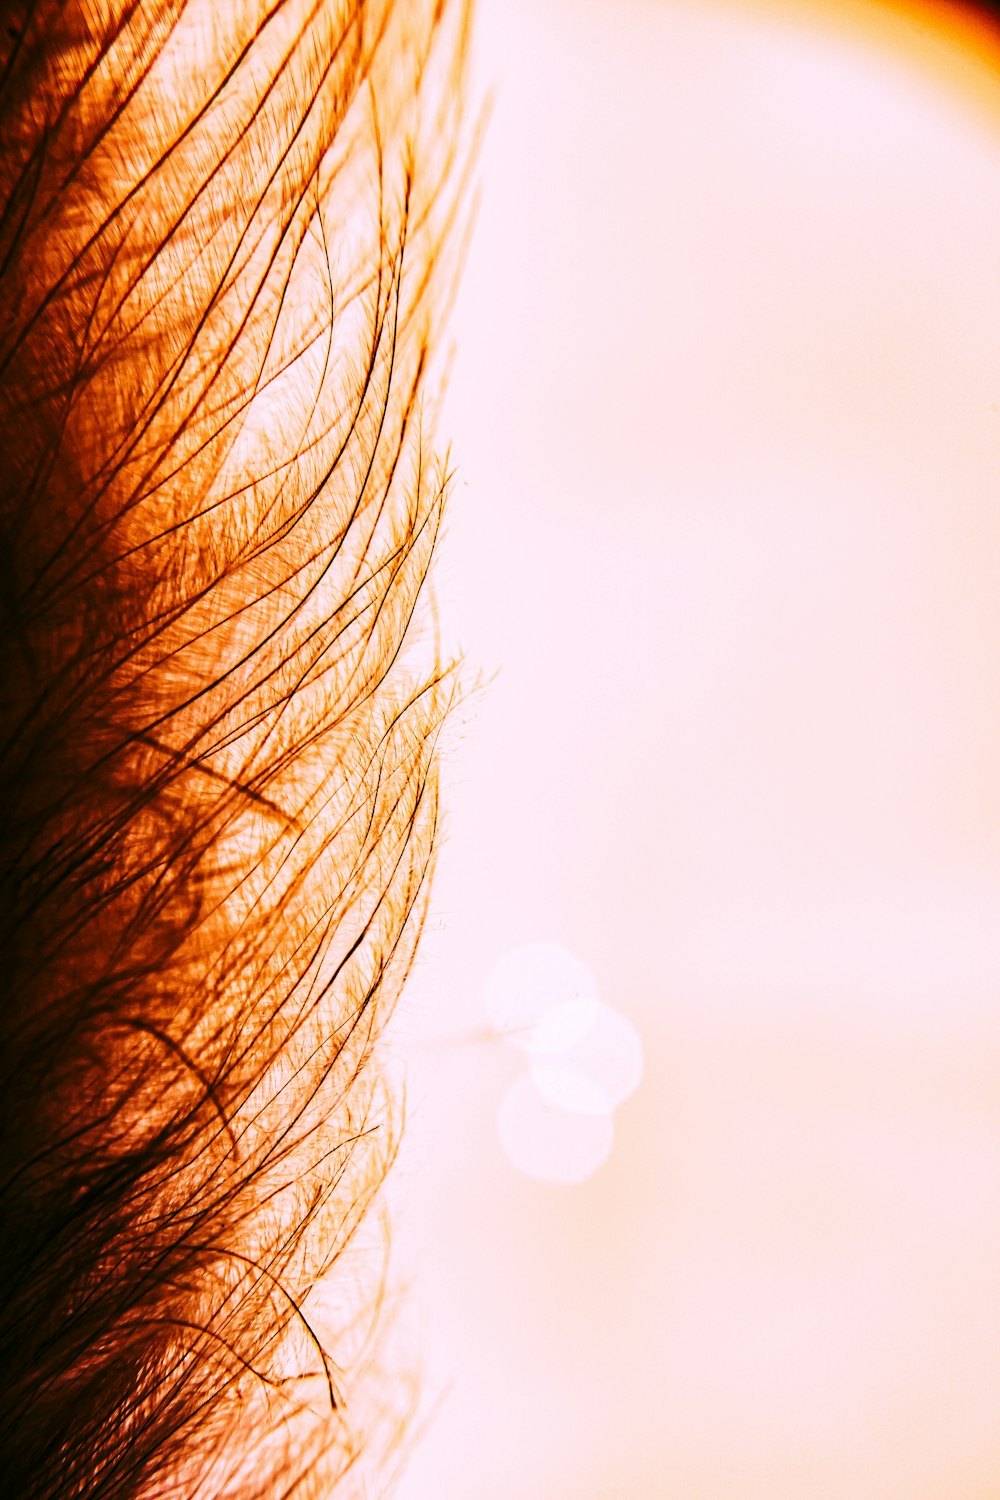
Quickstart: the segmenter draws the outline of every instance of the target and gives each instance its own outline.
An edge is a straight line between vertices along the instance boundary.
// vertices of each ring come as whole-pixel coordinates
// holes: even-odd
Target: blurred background
[[[407,1130],[392,1189],[395,1276],[406,1282],[401,1334],[423,1358],[424,1430],[394,1494],[401,1500],[996,1500],[1000,1484],[1000,32],[984,8],[797,0],[479,0],[475,82],[496,98],[481,163],[479,219],[450,332],[456,351],[441,431],[453,439],[458,481],[436,583],[443,635],[488,682],[454,725],[444,763],[446,822],[429,929],[390,1044],[407,1081]],[[557,944],[642,1043],[642,1078],[629,1099],[604,1117],[592,1160],[574,1156],[596,1115],[542,1109],[513,1154],[497,1122],[525,1080],[525,1053],[492,1029],[489,1003],[512,949]],[[533,1128],[555,1170],[534,1170]]]

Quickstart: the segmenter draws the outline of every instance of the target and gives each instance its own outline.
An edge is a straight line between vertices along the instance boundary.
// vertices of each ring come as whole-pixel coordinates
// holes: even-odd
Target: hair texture
[[[429,448],[420,413],[432,320],[452,273],[441,253],[459,194],[450,186],[469,10],[458,0],[9,0],[0,4],[0,1036],[0,1470],[9,1496],[255,1500],[370,1492],[362,1458],[395,1430],[392,1394],[361,1379],[372,1284],[362,1298],[343,1252],[393,1157],[395,1112],[369,1059],[412,960],[427,892],[437,811],[434,747],[454,681],[440,660],[418,681],[400,663],[441,522],[448,475]]]

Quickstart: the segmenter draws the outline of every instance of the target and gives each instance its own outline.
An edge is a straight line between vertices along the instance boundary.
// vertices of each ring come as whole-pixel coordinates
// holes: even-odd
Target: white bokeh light
[[[599,1000],[596,978],[578,956],[554,943],[541,942],[512,949],[491,969],[486,986],[486,1002],[493,1027],[525,1053],[526,1067],[504,1095],[497,1120],[506,1156],[517,1169],[541,1181],[565,1183],[584,1182],[609,1156],[613,1135],[612,1113],[637,1089],[643,1070],[643,1047],[637,1031],[626,1018]]]
[[[547,1053],[561,1052],[584,1036],[596,1017],[599,1003],[597,982],[591,971],[575,954],[553,942],[538,942],[510,950],[495,964],[487,979],[485,998],[490,1021],[499,1033],[530,1052]]]
[[[542,1095],[528,1072],[522,1072],[513,1082],[503,1099],[498,1116],[499,1135],[504,1150],[511,1164],[522,1173],[541,1182],[570,1185],[584,1182],[607,1160],[613,1144],[614,1128],[610,1112],[595,1110],[584,1112],[565,1108]]]
[[[532,1055],[529,1060],[530,1071],[540,1092],[556,1104],[568,1099],[597,1101],[591,1106],[581,1103],[562,1107],[607,1110],[616,1108],[633,1094],[641,1079],[643,1067],[643,1050],[641,1040],[633,1025],[619,1012],[601,1003],[587,1031],[561,1051],[557,1059]]]

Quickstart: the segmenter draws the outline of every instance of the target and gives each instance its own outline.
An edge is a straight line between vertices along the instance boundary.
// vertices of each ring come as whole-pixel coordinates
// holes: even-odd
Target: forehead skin
[[[935,41],[900,15],[898,50],[835,19],[737,4],[482,8],[483,72],[498,81],[483,209],[460,304],[452,424],[463,433],[463,468],[481,511],[456,514],[443,559],[467,649],[502,672],[465,761],[437,889],[445,921],[419,1033],[427,1045],[486,1023],[476,997],[497,959],[526,943],[557,942],[593,970],[603,999],[634,1022],[645,1044],[645,1080],[617,1114],[608,1163],[579,1188],[550,1189],[511,1171],[496,1119],[522,1061],[509,1045],[423,1052],[412,1088],[414,1153],[434,1164],[465,1100],[461,1172],[439,1177],[421,1242],[441,1367],[458,1372],[448,1418],[417,1457],[408,1500],[449,1492],[471,1466],[488,1500],[514,1489],[527,1452],[546,1496],[745,1495],[992,1496],[997,1477],[998,1011],[998,606],[1000,71],[941,36],[933,67],[905,49]],[[494,514],[489,566],[464,584]],[[471,1224],[463,1207],[474,1187],[489,1207]],[[495,1423],[520,1435],[509,1456]]]

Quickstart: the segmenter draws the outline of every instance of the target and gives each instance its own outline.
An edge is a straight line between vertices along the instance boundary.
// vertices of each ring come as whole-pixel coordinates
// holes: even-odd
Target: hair
[[[401,654],[439,533],[449,478],[421,414],[432,327],[453,270],[443,252],[460,197],[452,182],[469,14],[461,0],[6,0],[0,7],[0,1005],[0,1472],[16,1497],[286,1497],[369,1492],[361,1457],[393,1439],[395,1400],[379,1380],[364,1394],[365,1330],[375,1272],[337,1263],[392,1160],[397,1112],[370,1060],[381,1028],[411,964],[427,896],[437,813],[435,743],[454,690],[454,669],[439,659],[417,679]]]

